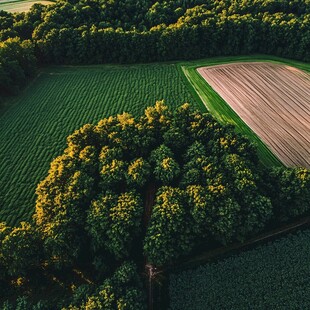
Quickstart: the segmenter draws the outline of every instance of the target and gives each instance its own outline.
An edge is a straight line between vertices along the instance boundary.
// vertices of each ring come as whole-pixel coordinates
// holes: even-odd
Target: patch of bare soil
[[[310,168],[310,75],[298,69],[289,66],[269,63],[259,63],[238,63],[199,68],[198,71],[212,88],[226,101],[243,120],[279,158],[285,165],[293,167],[298,166]]]

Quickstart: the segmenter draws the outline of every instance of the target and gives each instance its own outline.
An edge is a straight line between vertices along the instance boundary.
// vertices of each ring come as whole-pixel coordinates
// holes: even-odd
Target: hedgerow
[[[20,46],[24,45],[27,40],[31,40],[35,48],[29,50],[31,57],[35,57],[39,63],[60,64],[138,63],[182,59],[197,59],[203,57],[259,53],[275,55],[290,58],[309,61],[309,6],[307,0],[297,1],[269,1],[265,0],[241,2],[235,1],[135,1],[127,0],[103,1],[59,1],[50,6],[35,4],[28,13],[12,14],[1,11],[0,41],[5,41],[20,37]],[[14,51],[8,59],[0,54],[0,95],[23,86],[26,71]],[[16,51],[21,47],[16,46]]]

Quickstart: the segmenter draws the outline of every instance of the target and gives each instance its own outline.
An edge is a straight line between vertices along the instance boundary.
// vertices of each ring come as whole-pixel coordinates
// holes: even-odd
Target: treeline
[[[35,50],[26,50],[41,63],[56,64],[69,64],[128,63],[200,58],[214,56],[259,53],[269,54],[307,61],[310,61],[310,12],[308,0],[292,1],[287,0],[281,1],[254,0],[245,2],[237,1],[180,0],[176,1],[126,0],[101,1],[85,0],[71,1],[58,1],[55,5],[45,6],[36,3],[29,12],[12,14],[0,11],[0,38],[2,42],[10,38],[20,38],[20,45],[25,46],[24,40],[30,40]],[[28,77],[28,71],[21,66],[21,70],[15,68],[20,61],[12,54],[10,60],[0,54],[0,88],[1,94],[12,92],[24,84],[22,76]],[[6,76],[1,70],[10,72]]]
[[[219,245],[247,239],[265,228],[270,223],[276,224],[310,212],[310,171],[302,168],[291,169],[283,167],[270,170],[259,163],[254,146],[244,137],[235,133],[233,127],[220,125],[209,113],[201,114],[186,104],[172,112],[160,101],[155,106],[147,108],[142,116],[138,118],[126,113],[104,119],[95,125],[87,124],[68,137],[65,152],[51,163],[48,175],[37,187],[36,209],[33,226],[23,223],[19,227],[11,228],[4,224],[0,225],[0,286],[6,289],[15,277],[29,278],[39,270],[54,269],[65,273],[68,268],[89,268],[95,276],[96,284],[84,287],[77,291],[78,296],[55,308],[84,309],[143,309],[145,302],[139,273],[145,272],[144,264],[159,266],[170,264],[179,258],[190,254],[192,250],[202,242]],[[22,298],[20,302],[28,302]]]
[[[34,76],[36,69],[36,59],[34,54],[33,45],[30,40],[21,41],[18,37],[8,39],[4,42],[0,42],[0,94],[8,95],[9,94],[16,94],[26,83],[28,79]]]

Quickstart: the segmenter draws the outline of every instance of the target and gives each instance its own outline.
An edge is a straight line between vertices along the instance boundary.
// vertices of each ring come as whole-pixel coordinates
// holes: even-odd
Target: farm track
[[[152,65],[124,66],[103,66],[81,67],[53,68],[45,70],[20,96],[8,103],[8,107],[0,111],[0,222],[5,221],[12,226],[23,220],[31,220],[35,202],[35,189],[39,181],[47,175],[50,161],[62,153],[65,146],[66,137],[76,129],[87,123],[96,123],[102,118],[126,111],[139,116],[146,107],[154,104],[156,100],[165,99],[165,103],[171,107],[175,107],[185,102],[195,103],[184,82],[182,75],[175,65],[170,64]]]
[[[199,68],[198,71],[208,83],[233,109],[254,132],[263,140],[285,165],[290,166],[301,166],[310,168],[310,75],[300,70],[289,66],[267,63],[235,63],[208,67]]]

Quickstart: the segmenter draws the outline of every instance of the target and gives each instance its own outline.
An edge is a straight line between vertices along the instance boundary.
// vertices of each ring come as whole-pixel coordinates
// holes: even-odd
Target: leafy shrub
[[[272,170],[270,177],[269,191],[271,195],[273,204],[274,205],[275,213],[278,218],[283,218],[285,219],[295,217],[304,214],[310,210],[310,171],[304,168],[287,169],[281,168],[277,168]]]
[[[26,274],[33,269],[38,268],[42,258],[42,246],[40,238],[35,228],[26,222],[22,222],[19,227],[12,228],[5,226],[5,223],[0,224],[0,263],[8,274],[12,276],[18,276]]]

